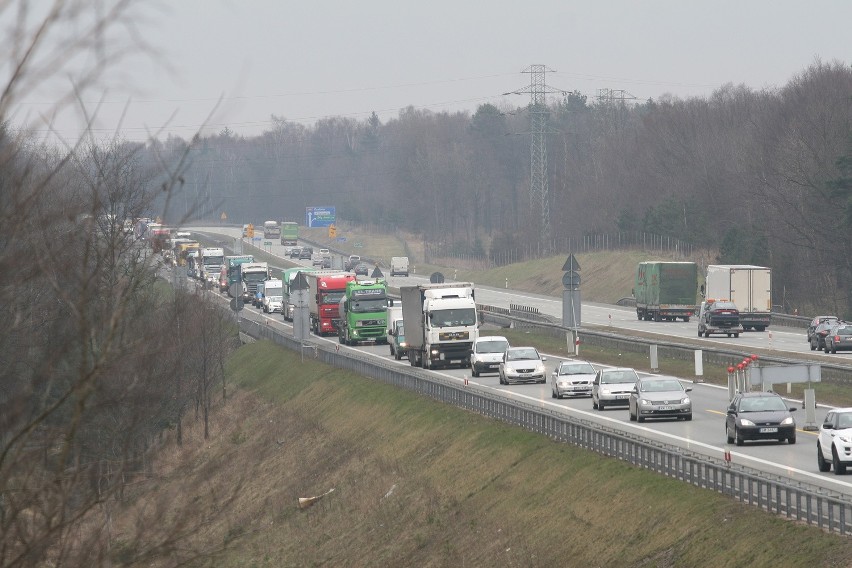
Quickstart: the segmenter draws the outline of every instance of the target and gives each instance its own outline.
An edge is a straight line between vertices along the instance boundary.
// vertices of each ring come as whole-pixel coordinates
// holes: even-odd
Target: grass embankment
[[[844,566],[852,564],[850,541],[775,517],[722,496],[663,477],[367,379],[311,361],[266,342],[243,346],[227,365],[227,375],[239,388],[214,415],[212,439],[202,443],[197,432],[189,431],[183,449],[172,447],[155,469],[165,474],[157,483],[158,494],[174,495],[175,506],[198,501],[201,495],[222,494],[242,482],[235,501],[198,536],[209,543],[227,542],[230,548],[212,563],[217,566],[642,566]],[[333,487],[335,491],[307,510],[297,510],[297,498],[322,494]]]
[[[348,254],[356,254],[382,261],[388,266],[392,256],[413,255],[412,264],[417,274],[428,275],[437,271],[461,281],[472,281],[479,285],[494,287],[507,287],[517,290],[561,297],[562,289],[561,279],[567,255],[563,254],[489,269],[468,266],[464,261],[443,258],[443,264],[436,260],[433,264],[423,264],[423,243],[414,235],[400,233],[392,235],[366,232],[362,229],[343,224],[338,231],[338,236],[344,237],[347,241],[339,242],[328,238],[326,228],[301,229],[303,236],[313,241],[332,246]],[[620,299],[631,295],[635,270],[638,262],[652,260],[706,260],[707,252],[699,251],[695,259],[689,259],[662,252],[650,252],[638,250],[616,250],[574,254],[581,268],[583,301],[614,303]]]

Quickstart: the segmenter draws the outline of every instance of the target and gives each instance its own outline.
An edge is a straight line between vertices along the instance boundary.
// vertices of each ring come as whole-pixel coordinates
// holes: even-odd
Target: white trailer
[[[709,265],[707,269],[704,295],[706,299],[729,300],[736,304],[740,317],[740,323],[744,330],[754,329],[758,331],[764,331],[771,323],[772,292],[771,281],[771,268],[751,265]]]

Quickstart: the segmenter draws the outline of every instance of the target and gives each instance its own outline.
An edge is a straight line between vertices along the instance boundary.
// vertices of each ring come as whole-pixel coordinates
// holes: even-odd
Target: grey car
[[[646,418],[674,418],[688,421],[692,419],[692,403],[687,393],[692,391],[692,387],[684,387],[680,380],[675,378],[654,376],[641,378],[636,382],[628,400],[629,416],[631,421],[643,422]]]
[[[592,404],[594,409],[604,410],[606,406],[616,405],[627,406],[629,401],[630,394],[635,384],[639,379],[637,372],[631,368],[609,368],[599,370],[596,374],[592,387]]]
[[[593,366],[589,363],[585,361],[562,361],[552,373],[551,378],[551,384],[552,398],[562,398],[566,396],[591,396],[592,386],[596,372]]]
[[[508,347],[504,353],[498,369],[500,384],[525,383],[546,383],[546,373],[544,363],[546,357],[541,356],[535,347]]]

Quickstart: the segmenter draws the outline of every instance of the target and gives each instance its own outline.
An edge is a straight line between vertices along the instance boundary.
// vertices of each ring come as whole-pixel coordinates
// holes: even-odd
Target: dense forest
[[[718,252],[719,262],[769,265],[775,270],[775,303],[801,306],[810,311],[848,312],[852,302],[852,67],[843,63],[817,61],[780,88],[762,91],[734,85],[723,85],[708,98],[663,97],[640,104],[595,100],[573,92],[549,103],[547,148],[550,225],[551,242],[584,235],[643,230]],[[375,114],[364,122],[346,118],[326,118],[309,127],[273,116],[274,128],[254,138],[237,137],[226,129],[217,135],[188,142],[175,138],[143,149],[161,158],[176,154],[188,160],[183,198],[172,201],[170,215],[217,222],[224,211],[231,222],[255,222],[268,217],[303,222],[305,206],[335,206],[339,217],[353,223],[408,231],[456,253],[488,255],[540,241],[540,212],[530,200],[530,125],[528,108],[498,108],[487,103],[473,113],[438,113],[410,108],[383,124]],[[206,208],[191,212],[189,203],[205,202]]]

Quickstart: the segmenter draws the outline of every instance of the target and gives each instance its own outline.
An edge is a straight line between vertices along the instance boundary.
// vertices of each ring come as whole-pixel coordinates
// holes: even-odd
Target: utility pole
[[[546,93],[564,93],[564,91],[549,87],[545,81],[546,71],[555,72],[544,65],[531,65],[521,72],[530,74],[530,86],[506,94],[521,94],[528,93],[532,96],[529,108],[531,129],[531,170],[529,196],[531,210],[540,216],[539,238],[542,254],[547,255],[550,251],[550,238],[551,234],[549,208],[549,198],[546,137],[549,132],[547,126],[549,111],[546,100]]]

